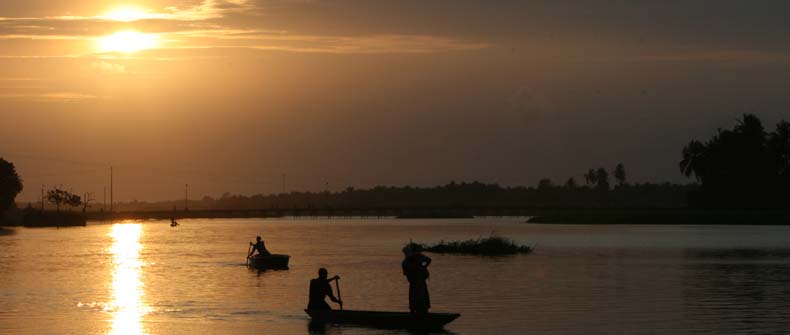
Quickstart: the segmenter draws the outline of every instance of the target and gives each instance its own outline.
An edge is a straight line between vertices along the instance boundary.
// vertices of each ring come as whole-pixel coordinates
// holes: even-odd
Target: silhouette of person
[[[248,257],[252,256],[257,250],[258,252],[259,253],[257,254],[267,256],[272,254],[265,248],[265,246],[264,242],[261,237],[262,236],[257,236],[256,239],[257,242],[255,244],[251,243],[249,244],[253,246],[253,247],[248,256]]]
[[[423,314],[427,313],[430,307],[430,300],[426,281],[429,277],[429,273],[427,267],[431,264],[431,259],[420,252],[413,249],[412,245],[407,245],[402,249],[405,257],[402,263],[403,274],[406,276],[409,283],[409,308],[411,313],[416,314]]]
[[[320,268],[318,271],[319,278],[311,279],[309,290],[309,301],[307,309],[312,310],[330,310],[332,309],[325,300],[326,295],[334,302],[337,303],[342,307],[342,301],[336,298],[333,293],[330,283],[333,280],[338,280],[339,276],[335,276],[331,278],[327,278],[329,274],[325,268]]]

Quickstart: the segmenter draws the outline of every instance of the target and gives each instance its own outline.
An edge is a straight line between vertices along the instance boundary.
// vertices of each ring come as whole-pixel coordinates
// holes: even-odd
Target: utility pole
[[[282,194],[285,194],[286,192],[286,174],[282,174]]]
[[[92,192],[87,192],[84,194],[83,203],[83,213],[86,213],[88,208],[90,207],[90,202],[94,201],[95,199],[92,198],[93,194]]]
[[[113,169],[111,165],[110,168],[110,201],[109,212],[112,213],[113,211]]]
[[[187,184],[185,184],[185,195],[184,202],[185,200],[184,210],[187,211],[188,211],[188,191],[189,185]]]
[[[41,210],[43,213],[44,209],[44,193],[45,185],[42,185],[41,190]]]
[[[104,186],[103,189],[103,199],[102,212],[106,211],[106,203],[107,205],[106,198],[106,186]]]

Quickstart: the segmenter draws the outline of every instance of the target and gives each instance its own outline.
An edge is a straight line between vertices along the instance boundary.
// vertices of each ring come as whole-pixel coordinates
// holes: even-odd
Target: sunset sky
[[[625,164],[631,181],[686,181],[677,170],[682,146],[691,139],[707,139],[718,127],[731,127],[741,113],[757,113],[770,129],[780,118],[790,118],[790,1],[397,1],[130,0],[126,1],[0,0],[0,156],[14,162],[26,185],[20,201],[38,200],[41,186],[61,185],[79,192],[92,192],[100,198],[113,165],[117,200],[159,200],[183,197],[183,185],[189,183],[192,196],[280,192],[284,173],[288,190],[317,190],[382,185],[429,185],[476,180],[511,185],[533,184],[547,176],[560,183],[593,167]]]

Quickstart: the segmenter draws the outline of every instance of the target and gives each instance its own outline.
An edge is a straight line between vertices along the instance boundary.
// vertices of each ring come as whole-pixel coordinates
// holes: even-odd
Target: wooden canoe
[[[460,317],[460,314],[452,313],[429,313],[421,315],[417,315],[405,312],[365,311],[343,310],[310,310],[306,309],[305,311],[314,321],[321,322],[343,324],[352,324],[368,326],[378,328],[401,329],[440,329],[445,325]]]
[[[255,255],[249,258],[248,266],[252,268],[259,269],[288,269],[288,264],[290,257],[289,255],[273,254],[268,256],[260,255]]]

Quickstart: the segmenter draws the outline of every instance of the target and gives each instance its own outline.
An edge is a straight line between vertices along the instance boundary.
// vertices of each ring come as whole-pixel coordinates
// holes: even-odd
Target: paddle
[[[336,288],[338,297],[338,300],[341,301],[340,306],[340,310],[343,310],[342,298],[340,289],[339,284],[339,278],[336,278],[335,280],[336,284]]]
[[[246,265],[249,265],[250,254],[251,252],[252,244],[250,244],[248,248],[248,254],[246,260]]]

